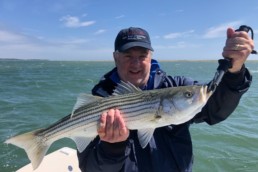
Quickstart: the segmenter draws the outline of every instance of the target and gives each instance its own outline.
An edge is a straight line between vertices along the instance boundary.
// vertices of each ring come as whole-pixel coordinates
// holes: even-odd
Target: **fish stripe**
[[[139,97],[146,97],[148,96],[143,96],[139,95],[141,96],[127,96],[131,99],[125,99],[128,97],[122,98],[127,100],[122,101],[120,98],[116,98],[119,96],[114,97],[114,99],[108,100],[107,101],[102,103],[98,109],[90,107],[91,108],[84,108],[79,111],[76,110],[73,117],[67,121],[67,119],[59,124],[52,127],[46,129],[45,131],[41,133],[43,135],[49,139],[59,132],[64,132],[69,129],[73,128],[77,128],[79,126],[85,125],[89,125],[90,123],[98,121],[102,112],[109,109],[113,107],[117,107],[125,114],[124,119],[125,121],[129,121],[136,117],[139,119],[140,115],[145,114],[147,113],[145,112],[150,112],[150,109],[152,109],[153,104],[157,104],[157,97],[153,100],[147,99],[150,100],[146,103],[147,101],[141,100],[144,98],[139,99]]]

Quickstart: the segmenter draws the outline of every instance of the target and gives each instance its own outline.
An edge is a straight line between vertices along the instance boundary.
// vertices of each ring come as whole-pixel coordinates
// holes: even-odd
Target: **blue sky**
[[[154,58],[162,60],[204,60],[217,59],[221,58],[222,49],[225,43],[227,27],[232,27],[236,29],[243,24],[251,26],[254,30],[255,34],[255,42],[258,46],[258,0],[252,0],[245,1],[241,0],[149,0],[132,0],[128,1],[118,0],[0,0],[0,58],[35,59],[64,60],[113,60],[112,53],[114,49],[114,40],[117,34],[120,30],[131,26],[144,28],[149,32],[154,50]],[[258,59],[254,54],[249,59]]]

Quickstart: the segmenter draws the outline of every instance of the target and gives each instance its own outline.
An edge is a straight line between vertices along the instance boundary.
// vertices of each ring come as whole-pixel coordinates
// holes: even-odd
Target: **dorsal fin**
[[[77,101],[74,106],[71,114],[71,118],[72,118],[75,111],[81,107],[88,104],[98,100],[103,98],[101,97],[95,96],[83,93],[79,95],[77,99]]]
[[[133,83],[121,81],[116,88],[113,93],[113,95],[119,95],[131,93],[142,91],[140,88],[138,88],[132,84]]]

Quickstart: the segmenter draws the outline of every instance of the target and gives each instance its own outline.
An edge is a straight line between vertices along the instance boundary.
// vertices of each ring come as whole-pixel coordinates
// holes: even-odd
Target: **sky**
[[[254,31],[254,41],[258,48],[258,0],[252,0],[245,1],[241,0],[132,0],[128,1],[122,0],[0,0],[0,59],[12,58],[19,59],[73,60],[113,60],[114,42],[117,33],[122,29],[130,27],[141,27],[149,32],[154,50],[153,58],[161,60],[216,60],[222,58],[221,53],[226,41],[226,31],[228,27],[232,27],[236,30],[241,25],[247,25],[252,27]],[[258,56],[252,54],[249,59],[257,60]]]

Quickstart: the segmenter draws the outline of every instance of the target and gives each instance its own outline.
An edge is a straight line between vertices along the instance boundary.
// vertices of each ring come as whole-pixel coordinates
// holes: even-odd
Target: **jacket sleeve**
[[[236,108],[239,103],[240,99],[245,92],[247,91],[250,86],[252,80],[252,76],[251,76],[249,71],[243,66],[240,72],[235,74],[229,73],[229,72],[225,74],[221,82],[213,94],[209,99],[207,103],[203,108],[201,112],[197,114],[193,120],[193,122],[197,123],[202,122],[206,122],[211,125],[218,123],[226,119]]]
[[[127,152],[128,154],[130,148],[129,143],[128,141],[116,143],[111,144],[111,143],[100,141],[99,137],[96,137],[87,147],[84,151],[80,153],[78,151],[77,154],[79,162],[79,168],[80,168],[82,172],[100,172],[104,171],[109,172],[117,172],[122,171],[124,164],[125,159],[128,157]]]

